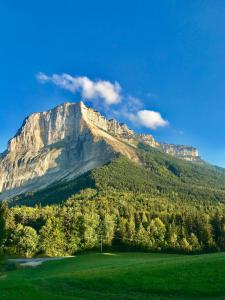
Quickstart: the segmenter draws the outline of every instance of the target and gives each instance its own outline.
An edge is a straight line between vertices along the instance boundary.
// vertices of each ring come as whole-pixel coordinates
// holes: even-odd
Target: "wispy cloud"
[[[103,80],[92,80],[85,76],[81,77],[77,76],[72,76],[68,74],[64,73],[60,75],[56,74],[49,76],[43,73],[38,73],[37,78],[41,83],[50,82],[61,88],[71,92],[72,94],[80,93],[83,98],[93,102],[94,105],[99,107],[103,105],[106,113],[111,116],[127,118],[132,122],[134,126],[141,126],[155,130],[159,127],[163,127],[168,126],[169,122],[163,118],[159,112],[144,109],[143,102],[139,99],[130,95],[122,94],[122,90],[120,84],[117,82],[113,83],[109,81]],[[115,108],[110,108],[113,104]],[[102,100],[100,104],[99,100]]]
[[[51,82],[58,86],[75,94],[75,93],[80,92],[83,97],[89,100],[100,98],[108,105],[116,104],[121,101],[121,88],[118,82],[112,83],[105,80],[100,80],[94,81],[85,76],[83,77],[74,77],[68,74],[61,74],[63,75],[53,74],[51,77],[43,73],[39,73],[37,76],[37,79],[42,82]]]

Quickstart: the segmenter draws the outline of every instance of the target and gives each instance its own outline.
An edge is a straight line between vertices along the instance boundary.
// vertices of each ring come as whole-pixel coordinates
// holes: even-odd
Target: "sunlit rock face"
[[[199,154],[197,149],[193,147],[180,145],[166,144],[160,144],[161,149],[166,153],[177,157],[180,158],[184,159],[188,161],[197,161],[200,159]]]
[[[7,150],[0,156],[0,185],[1,199],[13,195],[27,191],[44,187],[56,181],[74,178],[89,170],[102,165],[109,161],[119,152],[134,160],[139,161],[133,149],[112,136],[110,132],[120,135],[124,134],[124,128],[115,123],[108,121],[97,112],[88,108],[81,102],[79,103],[65,103],[53,109],[46,112],[36,113],[26,118],[22,126],[15,136],[9,141]]]
[[[2,199],[32,190],[44,188],[54,182],[62,180],[69,180],[106,163],[113,159],[118,153],[125,155],[130,159],[138,163],[139,161],[135,148],[139,142],[145,143],[155,148],[159,148],[167,153],[186,159],[191,160],[198,156],[197,150],[190,147],[169,145],[157,143],[151,135],[140,135],[129,129],[126,124],[122,124],[113,119],[109,120],[105,118],[98,112],[85,106],[83,102],[77,103],[65,103],[54,108],[46,112],[35,113],[25,119],[23,124],[15,136],[10,140],[6,151],[0,155],[0,199]]]

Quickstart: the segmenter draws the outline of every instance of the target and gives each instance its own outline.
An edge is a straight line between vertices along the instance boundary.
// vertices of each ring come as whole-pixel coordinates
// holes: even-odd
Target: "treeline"
[[[73,197],[63,204],[42,207],[38,206],[33,207],[17,206],[9,208],[4,203],[1,209],[2,223],[0,220],[2,236],[1,246],[5,253],[29,257],[37,255],[57,256],[64,255],[72,255],[78,252],[90,250],[99,249],[102,241],[103,250],[157,251],[195,253],[225,250],[225,205],[208,201],[200,202],[187,202],[176,199],[172,201],[162,197],[152,196],[144,193],[140,194],[129,192],[119,192],[109,188],[104,192],[98,192],[92,189],[88,189]]]

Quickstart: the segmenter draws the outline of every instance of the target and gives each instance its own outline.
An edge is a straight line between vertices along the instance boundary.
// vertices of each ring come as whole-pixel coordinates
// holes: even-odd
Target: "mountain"
[[[98,113],[93,110],[88,108],[81,102],[79,103],[66,103],[46,112],[36,113],[25,119],[22,126],[17,133],[14,138],[10,140],[6,152],[1,155],[0,166],[0,190],[2,193],[1,198],[38,188],[47,186],[53,182],[65,179],[70,179],[79,176],[87,171],[105,163],[111,160],[115,153],[120,152],[132,159],[137,161],[137,157],[133,149],[113,136],[110,132],[115,132],[120,135],[130,131],[124,126],[120,126],[116,121],[109,122]]]
[[[125,193],[137,195],[135,197],[141,197],[145,195],[143,199],[149,198],[163,199],[174,202],[176,200],[183,203],[193,201],[198,205],[210,203],[210,205],[218,203],[224,203],[225,199],[225,173],[224,169],[201,163],[192,163],[184,160],[178,159],[155,149],[145,144],[138,144],[136,151],[141,163],[134,162],[123,155],[119,154],[109,162],[101,166],[87,172],[71,180],[56,182],[45,188],[21,194],[11,199],[11,203],[32,206],[38,203],[44,204],[42,205],[60,203],[68,199],[72,196],[82,191],[87,191],[87,195],[89,194],[88,190],[93,191],[97,198],[102,194],[113,201]]]
[[[196,148],[190,147],[159,143],[151,135],[139,134],[128,128],[126,124],[122,124],[113,119],[109,120],[105,118],[98,112],[85,106],[83,102],[77,103],[65,103],[54,108],[46,112],[35,113],[25,119],[22,126],[14,137],[10,140],[6,151],[0,155],[0,199],[3,199],[50,188],[55,185],[65,185],[84,174],[113,161],[120,155],[124,156],[138,168],[146,170],[146,163],[143,157],[147,153],[154,151],[157,157],[153,163],[162,171],[162,166],[159,167],[158,159],[169,165],[170,170],[157,175],[158,181],[163,176],[168,178],[172,176],[180,177],[179,172],[179,165],[185,163],[186,172],[195,179],[196,175],[189,170],[194,166],[204,174],[205,170],[201,159]],[[216,177],[214,181],[218,182],[217,174],[224,174],[222,170],[215,171],[213,167],[208,167],[206,174],[210,168],[211,177]],[[149,149],[143,151],[143,145]],[[169,164],[167,161],[173,158]],[[151,153],[150,158],[155,156]],[[187,160],[192,162],[186,162],[182,160]],[[168,169],[168,165],[163,167]]]
[[[1,199],[7,199],[9,205],[0,205],[5,226],[4,249],[7,253],[17,256],[37,255],[52,256],[74,255],[79,252],[98,248],[100,243],[105,249],[129,251],[134,250],[194,253],[225,250],[225,170],[208,164],[200,158],[196,149],[186,146],[179,146],[159,143],[150,135],[140,135],[114,120],[107,120],[97,112],[81,103],[66,103],[46,112],[33,114],[25,120],[21,128],[13,139],[9,141],[8,148],[0,157],[0,165]]]

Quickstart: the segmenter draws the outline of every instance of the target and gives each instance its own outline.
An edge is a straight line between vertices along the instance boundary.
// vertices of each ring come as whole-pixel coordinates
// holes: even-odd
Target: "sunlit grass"
[[[47,300],[56,299],[141,299],[225,299],[225,253],[219,253],[190,256],[166,254],[140,253],[104,253],[102,254],[93,254],[81,255],[76,257],[63,260],[46,262],[39,266],[31,268],[25,268],[9,272],[0,278],[0,300],[6,300],[43,299]]]

